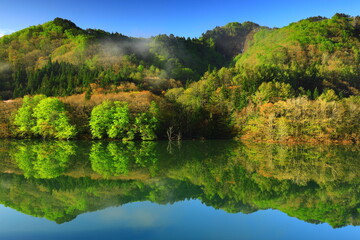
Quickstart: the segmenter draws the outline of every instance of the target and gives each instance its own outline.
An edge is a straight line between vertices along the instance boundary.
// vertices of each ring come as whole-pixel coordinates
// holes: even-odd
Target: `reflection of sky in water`
[[[338,229],[334,229],[326,224],[316,225],[307,223],[287,216],[279,211],[270,210],[258,212],[246,215],[241,213],[231,214],[205,206],[198,201],[194,200],[175,203],[171,205],[159,205],[148,202],[128,204],[117,208],[110,208],[100,211],[81,215],[71,222],[59,225],[45,219],[31,217],[2,206],[0,208],[0,233],[1,239],[50,239],[125,239],[358,239],[360,235],[360,227],[354,227],[350,226]]]

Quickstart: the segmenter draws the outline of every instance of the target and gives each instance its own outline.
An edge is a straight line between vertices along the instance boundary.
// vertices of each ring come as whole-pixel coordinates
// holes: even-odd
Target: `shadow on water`
[[[132,202],[149,201],[161,204],[166,204],[189,199],[199,199],[203,203],[216,209],[221,209],[230,213],[251,213],[261,209],[278,209],[294,217],[312,223],[327,223],[334,227],[360,224],[360,149],[353,146],[314,146],[298,145],[294,146],[261,144],[248,145],[233,141],[209,141],[157,142],[79,141],[12,141],[0,141],[0,203],[27,214],[48,219],[60,223],[70,221],[80,214]]]

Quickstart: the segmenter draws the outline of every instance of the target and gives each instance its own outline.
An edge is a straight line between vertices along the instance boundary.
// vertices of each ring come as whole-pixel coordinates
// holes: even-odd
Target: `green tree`
[[[258,90],[254,95],[252,100],[256,103],[275,102],[280,100],[284,100],[289,98],[294,97],[294,91],[291,86],[291,85],[286,83],[280,82],[264,82],[259,86]]]
[[[50,138],[54,137],[60,139],[68,139],[73,137],[77,134],[74,126],[70,125],[68,116],[63,103],[59,99],[55,98],[49,98],[42,99],[39,103],[34,109],[33,115],[36,120],[36,125],[32,129],[33,132],[46,138],[50,137]]]
[[[130,126],[130,118],[131,120],[130,111],[127,103],[117,101],[112,104],[114,104],[113,109],[112,122],[111,126],[108,128],[107,133],[110,138],[126,138],[126,134],[129,130]]]
[[[317,87],[314,89],[313,95],[313,99],[316,100],[319,96],[319,91]]]
[[[159,109],[157,105],[153,100],[150,105],[150,107],[148,111],[144,113],[140,113],[136,116],[134,126],[135,131],[136,131],[140,134],[140,138],[143,140],[153,140],[157,139],[156,132],[159,126],[159,121],[158,117],[159,113]]]
[[[45,99],[47,97],[44,95],[36,95],[33,97],[26,95],[23,99],[23,103],[21,107],[18,110],[15,116],[14,123],[16,127],[16,131],[22,136],[30,136],[34,133],[33,129],[36,125],[36,117],[33,115],[34,109],[38,104],[41,100]]]
[[[92,109],[89,123],[92,135],[94,138],[98,138],[100,139],[106,136],[113,138],[118,138],[122,139],[127,138],[127,134],[129,130],[131,117],[129,108],[127,103],[117,101],[113,102],[109,101],[105,101]]]
[[[338,97],[333,89],[326,89],[319,97],[320,100],[323,100],[327,102],[334,101],[340,100],[339,99],[339,97]]]
[[[107,133],[107,129],[111,126],[112,122],[113,108],[112,110],[113,104],[113,103],[109,101],[106,100],[99,105],[93,108],[92,112],[91,113],[89,124],[90,125],[91,133],[94,138],[99,138],[99,139],[103,138],[106,134]]]

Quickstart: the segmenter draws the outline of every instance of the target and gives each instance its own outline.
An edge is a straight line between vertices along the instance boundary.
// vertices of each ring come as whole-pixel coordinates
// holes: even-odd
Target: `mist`
[[[116,57],[121,57],[125,55],[134,54],[144,57],[148,56],[150,47],[149,46],[150,40],[146,39],[129,39],[125,40],[118,41],[112,40],[102,40],[99,44],[99,55],[105,57],[111,58]]]

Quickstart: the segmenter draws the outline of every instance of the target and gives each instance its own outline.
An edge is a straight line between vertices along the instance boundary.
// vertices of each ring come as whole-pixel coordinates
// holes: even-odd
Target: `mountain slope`
[[[262,82],[275,81],[290,83],[295,90],[323,91],[328,88],[334,89],[339,96],[360,95],[360,18],[341,14],[337,14],[330,19],[319,17],[308,18],[279,29],[270,29],[251,22],[238,23],[234,22],[206,32],[198,39],[161,35],[146,39],[129,37],[118,33],[110,33],[96,29],[81,29],[69,20],[58,18],[38,26],[33,26],[0,38],[0,97],[4,99],[23,96],[27,94],[41,94],[61,96],[91,91],[93,85],[112,91],[117,91],[118,87],[129,82],[139,87],[157,93],[195,81],[206,78],[212,70],[227,67],[233,73],[227,81],[244,89],[253,89],[248,94],[252,94]]]
[[[255,23],[251,22],[237,23],[239,22],[233,22],[221,27],[217,27],[212,30],[208,31],[202,35],[202,38],[207,40],[211,45],[214,45],[216,50],[223,55],[229,60],[244,51],[248,42],[257,31],[264,28]]]
[[[341,14],[336,14],[330,19],[319,17],[315,17],[299,21],[283,28],[277,29],[263,29],[256,33],[247,50],[237,59],[236,64],[237,69],[252,69],[267,68],[269,72],[273,71],[275,76],[272,80],[289,82],[296,87],[303,87],[306,89],[323,88],[332,88],[347,95],[355,94],[359,94],[360,84],[360,51],[360,18]]]
[[[225,62],[225,58],[206,42],[198,39],[187,39],[180,37],[161,35],[147,39],[127,37],[118,33],[109,33],[101,30],[91,29],[82,30],[69,20],[57,18],[54,20],[38,26],[33,26],[4,37],[0,38],[0,63],[5,66],[2,72],[0,85],[2,90],[1,94],[3,98],[22,96],[26,94],[44,93],[50,95],[67,95],[85,91],[90,83],[96,83],[105,88],[126,81],[135,82],[144,84],[145,79],[169,79],[174,78],[183,82],[198,80],[208,68],[217,68],[223,66]],[[54,67],[58,62],[61,66]]]

